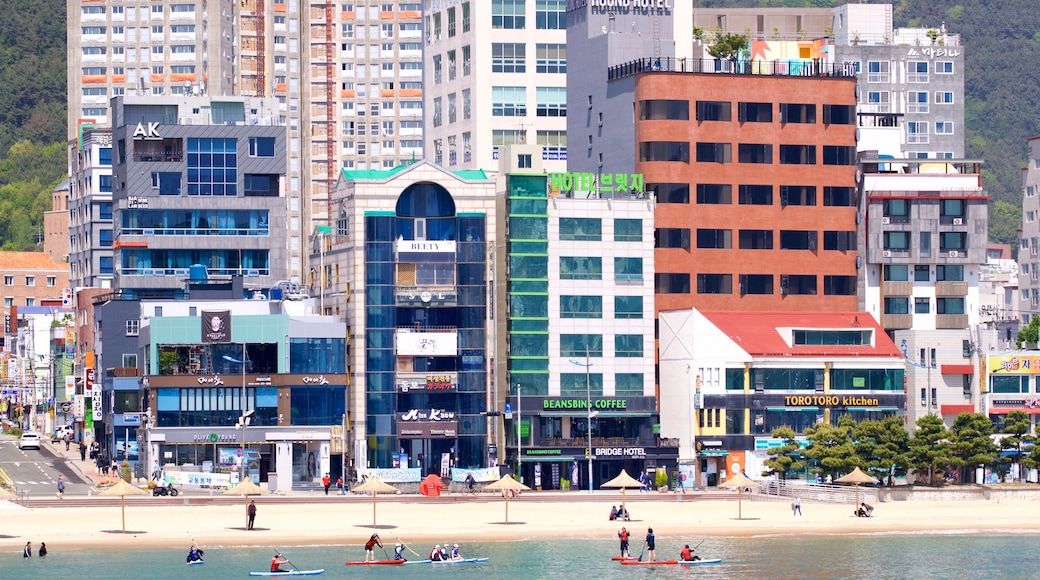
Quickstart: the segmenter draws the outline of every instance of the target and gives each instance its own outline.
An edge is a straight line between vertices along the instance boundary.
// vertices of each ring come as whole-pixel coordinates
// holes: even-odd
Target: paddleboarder
[[[381,548],[383,547],[380,541],[378,533],[373,533],[365,545],[365,561],[375,561],[374,548],[377,544]]]
[[[680,557],[681,561],[697,561],[701,559],[700,557],[694,554],[689,544],[685,544],[684,548],[681,550]]]
[[[645,540],[647,550],[648,554],[648,561],[656,561],[655,544],[655,535],[652,528],[648,528],[648,531]]]
[[[189,563],[197,561],[202,561],[203,557],[203,552],[197,547],[198,546],[194,544],[190,547],[186,562]]]
[[[395,545],[395,553],[394,560],[405,560],[403,553],[404,546],[402,542],[398,541]]]
[[[618,533],[618,536],[620,540],[620,547],[621,557],[626,558],[630,557],[629,548],[629,542],[630,534],[624,526]]]
[[[438,544],[431,550],[429,558],[432,561],[441,561],[441,546]]]
[[[450,556],[451,560],[458,560],[462,559],[460,554],[459,545],[455,543],[452,548]]]
[[[289,570],[282,570],[281,565],[289,563],[287,559],[283,558],[281,553],[276,552],[271,561],[270,572],[286,572]]]

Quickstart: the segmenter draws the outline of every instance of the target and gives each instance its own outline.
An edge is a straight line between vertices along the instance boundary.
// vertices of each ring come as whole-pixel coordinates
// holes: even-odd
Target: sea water
[[[798,580],[811,579],[927,579],[975,578],[1027,579],[1040,577],[1039,535],[1008,533],[1001,535],[976,535],[968,532],[946,535],[914,534],[880,535],[812,535],[704,539],[696,552],[705,558],[723,558],[722,564],[693,566],[623,566],[609,558],[618,554],[618,542],[600,538],[463,543],[462,550],[465,557],[491,557],[489,562],[468,564],[347,567],[343,562],[363,560],[362,545],[341,546],[282,547],[281,551],[298,569],[326,569],[320,578],[415,579],[558,578],[572,580],[591,578],[713,578]],[[268,570],[273,549],[266,547],[204,546],[206,564],[199,566],[185,566],[187,548],[150,550],[120,550],[116,539],[112,547],[66,550],[56,544],[49,545],[50,556],[25,560],[18,552],[0,554],[0,578],[6,580],[37,579],[138,578],[150,580],[183,579],[190,580],[248,578],[248,572]],[[657,559],[676,559],[683,543],[694,545],[703,539],[692,536],[682,538],[658,537]],[[411,547],[425,557],[432,546],[416,545]],[[642,540],[632,542],[632,555],[639,556]]]

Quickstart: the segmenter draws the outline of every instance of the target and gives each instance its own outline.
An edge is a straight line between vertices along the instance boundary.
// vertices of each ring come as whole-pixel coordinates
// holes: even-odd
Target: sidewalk
[[[73,441],[69,447],[69,451],[65,451],[65,445],[63,441],[56,440],[52,443],[49,438],[44,438],[43,449],[45,453],[49,453],[61,460],[65,460],[71,470],[81,476],[83,483],[88,483],[95,486],[108,481],[112,478],[96,474],[96,463],[88,458],[84,461],[80,459],[80,455],[77,443]]]

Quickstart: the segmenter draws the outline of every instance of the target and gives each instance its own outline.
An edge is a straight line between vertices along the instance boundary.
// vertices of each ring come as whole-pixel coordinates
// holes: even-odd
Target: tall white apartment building
[[[304,278],[308,235],[316,224],[327,223],[330,185],[341,169],[385,169],[422,156],[422,2],[363,0],[348,2],[284,0],[93,0],[68,2],[68,86],[70,155],[78,155],[80,127],[110,128],[109,99],[123,95],[195,95],[276,97],[277,111],[257,111],[258,116],[277,117],[286,130],[287,267],[290,274]]]
[[[423,96],[424,110],[428,113],[424,136],[426,157],[450,169],[479,168],[491,171],[497,168],[500,149],[507,144],[528,143],[542,145],[545,172],[565,171],[566,165],[566,53],[566,0],[426,0],[423,4],[426,89]]]

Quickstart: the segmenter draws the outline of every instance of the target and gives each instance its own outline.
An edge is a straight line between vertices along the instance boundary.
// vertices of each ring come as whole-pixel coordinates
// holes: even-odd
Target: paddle
[[[192,542],[194,547],[195,547],[199,554],[200,560],[204,557],[204,553],[194,539],[192,534],[188,531],[189,536]]]
[[[388,555],[388,554],[383,546],[380,543],[380,546],[384,554],[386,560],[391,560]]]
[[[637,561],[641,562],[644,554],[644,551],[647,545],[646,541],[644,540],[640,553],[638,557]]]
[[[407,549],[414,555],[419,558],[423,557],[418,553],[411,549],[409,545],[403,542],[400,537],[395,534],[395,537],[397,541],[403,543],[401,544]]]
[[[298,566],[286,557],[285,558],[286,561],[293,569],[300,570],[300,567]],[[275,548],[276,549],[273,549],[276,555],[281,555],[281,552]]]

